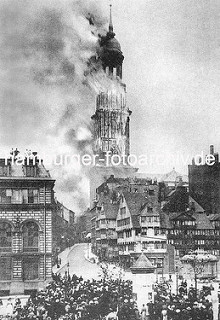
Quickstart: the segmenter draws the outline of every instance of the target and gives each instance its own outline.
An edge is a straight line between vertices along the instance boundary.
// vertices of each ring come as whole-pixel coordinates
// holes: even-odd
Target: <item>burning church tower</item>
[[[96,108],[95,113],[92,117],[94,125],[94,153],[99,159],[97,165],[92,168],[90,172],[90,206],[92,204],[96,194],[96,188],[102,183],[111,175],[118,177],[125,178],[133,175],[137,170],[127,164],[127,159],[130,153],[130,130],[129,125],[131,113],[132,113],[126,105],[126,86],[122,80],[122,67],[124,58],[120,44],[116,38],[113,28],[111,6],[110,7],[110,16],[109,29],[106,35],[100,38],[100,49],[98,53],[98,57],[101,61],[102,67],[106,75],[108,84],[105,90],[101,90],[96,97]],[[114,164],[108,159],[115,155],[117,155],[117,160]]]

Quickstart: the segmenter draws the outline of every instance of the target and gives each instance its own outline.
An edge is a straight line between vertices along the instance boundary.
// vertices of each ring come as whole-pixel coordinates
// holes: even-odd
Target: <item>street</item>
[[[85,252],[87,248],[87,244],[83,243],[79,244],[78,244],[73,247],[68,255],[67,260],[67,264],[69,261],[69,271],[70,275],[76,274],[78,276],[82,276],[84,280],[85,279],[99,279],[100,269],[98,265],[94,263],[94,264],[85,259]],[[67,265],[66,265],[58,272],[60,272],[62,276],[68,269]]]

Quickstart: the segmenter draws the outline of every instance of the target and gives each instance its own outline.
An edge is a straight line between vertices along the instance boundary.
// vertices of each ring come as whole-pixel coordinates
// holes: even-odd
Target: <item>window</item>
[[[117,225],[118,227],[125,226],[130,224],[130,218],[131,217],[120,220],[117,221]]]
[[[121,216],[124,216],[126,213],[126,207],[122,207],[121,209],[120,207],[120,212]]]
[[[0,189],[0,203],[23,204],[21,203],[39,203],[39,193],[38,189]]]
[[[119,232],[118,234],[118,238],[123,238],[124,236],[123,232]]]
[[[28,177],[32,177],[36,176],[36,167],[34,166],[29,165],[31,166],[25,166],[26,176]]]
[[[146,217],[144,216],[141,217],[141,221],[143,224],[146,220]]]
[[[11,198],[7,196],[6,189],[0,189],[0,202],[3,203],[11,203]]]
[[[12,241],[12,230],[11,225],[7,222],[0,222],[0,251],[9,252],[11,251]]]
[[[23,279],[26,280],[34,280],[38,279],[38,260],[37,258],[29,257],[25,257],[23,260]]]
[[[125,232],[126,236],[126,238],[131,237],[132,233],[131,234],[131,230],[129,230]]]
[[[158,258],[157,261],[157,266],[158,268],[162,268],[164,264],[163,262],[163,258]]]
[[[35,222],[29,221],[30,222],[26,222],[23,228],[23,249],[25,252],[29,252],[38,251],[38,238],[39,230],[38,226]]]
[[[11,278],[12,265],[11,261],[11,257],[1,257],[0,262],[0,280],[10,280]]]
[[[8,172],[8,166],[4,165],[0,165],[0,176],[7,176]]]
[[[39,193],[37,189],[28,189],[28,203],[36,203],[40,202],[38,200],[38,195]]]

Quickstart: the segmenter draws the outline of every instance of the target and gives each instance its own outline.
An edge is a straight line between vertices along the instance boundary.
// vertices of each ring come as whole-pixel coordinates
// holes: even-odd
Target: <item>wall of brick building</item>
[[[30,290],[37,289],[43,285],[40,281],[46,281],[51,279],[51,272],[52,264],[51,260],[52,248],[52,210],[42,210],[20,211],[4,211],[0,212],[0,220],[8,221],[10,223],[14,226],[18,216],[22,228],[23,224],[28,221],[32,221],[37,223],[39,227],[39,240],[38,247],[39,249],[37,253],[23,253],[23,243],[22,234],[13,233],[12,240],[12,254],[10,255],[12,258],[12,266],[11,281],[0,281],[0,290],[10,290],[10,293],[23,293],[24,290]],[[33,255],[37,258],[39,262],[38,267],[39,281],[25,281],[24,285],[20,283],[23,282],[22,267],[22,258],[25,254],[29,256]],[[19,283],[19,286],[17,286],[16,282],[20,282]],[[44,220],[46,217],[46,226]],[[44,265],[46,260],[46,266]],[[46,273],[44,272],[46,267]],[[46,248],[45,245],[45,240],[46,242]]]
[[[25,292],[25,290],[37,290],[41,289],[51,280],[52,264],[52,220],[53,184],[52,180],[48,182],[50,187],[45,187],[45,182],[33,181],[31,185],[21,181],[19,186],[17,188],[20,189],[20,185],[25,188],[35,188],[39,190],[39,199],[37,203],[0,203],[0,221],[8,222],[12,227],[12,246],[11,250],[5,252],[3,247],[0,253],[1,259],[7,258],[11,258],[11,272],[9,272],[11,279],[0,279],[0,292],[6,291],[12,294],[21,294]],[[23,250],[23,225],[29,221],[34,221],[38,226],[38,250],[31,251],[27,250]],[[24,258],[35,258],[35,263],[37,263],[38,278],[33,280],[24,280],[24,273],[23,268]],[[7,182],[7,185],[0,177],[1,188],[16,188],[18,180]]]

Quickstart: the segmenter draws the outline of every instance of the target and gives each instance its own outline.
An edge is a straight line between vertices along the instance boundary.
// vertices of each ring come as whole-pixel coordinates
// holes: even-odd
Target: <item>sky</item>
[[[210,143],[215,145],[215,150],[219,151],[220,143],[219,139],[220,123],[219,111],[220,93],[220,2],[215,0],[186,1],[178,0],[161,0],[155,1],[145,0],[118,0],[113,3],[113,16],[116,35],[120,41],[125,58],[124,67],[124,80],[127,85],[128,105],[133,112],[131,122],[131,146],[133,154],[159,155],[165,158],[164,165],[151,165],[140,169],[147,172],[169,172],[174,166],[179,172],[187,173],[187,163],[191,162],[192,157],[203,152],[208,155]],[[171,160],[176,156],[177,162]]]
[[[140,167],[140,171],[150,173],[165,173],[171,171],[173,167],[179,172],[187,174],[187,166],[195,155],[209,152],[209,145],[214,143],[216,152],[220,150],[220,121],[219,112],[220,88],[220,2],[216,0],[112,0],[114,30],[122,48],[125,58],[123,66],[123,80],[127,86],[127,105],[132,110],[131,123],[131,153],[137,156],[144,155],[149,159],[149,163]],[[1,72],[0,103],[0,143],[2,152],[16,146],[22,150],[29,149],[61,154],[88,151],[91,138],[89,131],[89,120],[95,109],[95,95],[85,83],[84,74],[86,62],[96,49],[97,33],[108,27],[109,7],[110,0],[62,0],[32,1],[22,0],[16,3],[9,0],[2,0],[0,7],[1,28],[0,35],[1,46],[0,65]],[[85,205],[88,192],[88,183],[85,172],[81,173],[79,168],[70,167],[60,170],[49,167],[52,176],[57,179],[56,190],[60,200],[74,209],[73,200],[77,198],[79,208]],[[95,18],[95,25],[92,30],[86,18],[89,11]]]

